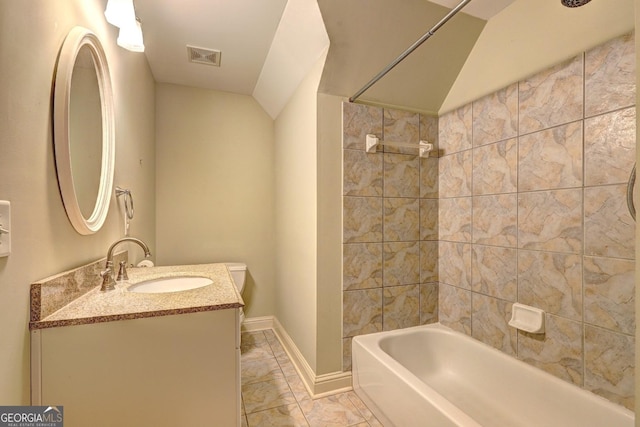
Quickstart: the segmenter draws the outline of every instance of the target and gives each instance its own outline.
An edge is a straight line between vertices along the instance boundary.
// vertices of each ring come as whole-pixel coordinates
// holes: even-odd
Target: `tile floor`
[[[241,347],[242,387],[242,425],[247,427],[296,426],[323,427],[334,426],[381,427],[382,425],[353,391],[346,392],[312,400],[307,392],[292,363],[272,330],[243,332]]]

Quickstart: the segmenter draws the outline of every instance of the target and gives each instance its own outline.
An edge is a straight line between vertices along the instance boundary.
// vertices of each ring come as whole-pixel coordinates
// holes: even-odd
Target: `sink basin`
[[[127,289],[131,292],[140,293],[162,293],[177,292],[200,288],[214,283],[209,278],[201,277],[183,276],[185,277],[172,277],[155,279],[142,282],[133,285]]]

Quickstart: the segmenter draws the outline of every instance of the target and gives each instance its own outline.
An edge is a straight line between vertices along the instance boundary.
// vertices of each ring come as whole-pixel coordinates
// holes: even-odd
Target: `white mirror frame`
[[[75,230],[82,235],[93,234],[101,228],[106,218],[112,193],[115,158],[114,116],[113,95],[106,55],[99,40],[95,34],[86,28],[74,27],[64,40],[56,69],[53,106],[54,146],[57,176],[62,199],[68,217]],[[85,46],[90,49],[95,65],[100,93],[102,120],[102,155],[99,187],[95,206],[89,219],[84,217],[79,206],[71,167],[71,143],[69,136],[71,85],[74,67],[80,49]]]

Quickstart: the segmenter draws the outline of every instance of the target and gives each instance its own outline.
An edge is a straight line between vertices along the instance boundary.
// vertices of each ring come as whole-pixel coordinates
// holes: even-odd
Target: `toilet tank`
[[[243,263],[225,263],[239,292],[242,293],[245,285],[246,277],[247,265]]]

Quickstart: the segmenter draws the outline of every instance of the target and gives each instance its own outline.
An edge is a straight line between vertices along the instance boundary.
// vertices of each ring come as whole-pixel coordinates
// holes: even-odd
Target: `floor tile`
[[[285,376],[286,377],[296,376],[298,375],[296,370],[293,364],[289,359],[289,358],[285,356],[284,358],[282,357],[277,358],[278,364],[279,364],[281,369]]]
[[[350,400],[346,394],[343,393],[313,400],[307,400],[300,402],[300,406],[308,421],[311,427],[323,427],[334,426],[339,427],[350,426],[361,423],[366,421]]]
[[[279,406],[296,403],[295,398],[284,378],[278,378],[272,380],[249,384],[242,387],[242,394],[244,401],[247,414],[266,409],[274,408]]]
[[[264,331],[252,331],[250,332],[243,332],[241,335],[241,346],[250,346],[267,341],[267,337]]]
[[[250,384],[258,382],[262,382],[284,377],[283,371],[275,358],[268,358],[264,359],[249,359],[245,360],[241,363],[242,377],[242,385]]]
[[[300,377],[296,374],[297,375],[287,376],[286,379],[297,401],[300,402],[304,400],[309,400],[310,396],[305,387]]]
[[[381,423],[377,419],[365,404],[358,396],[355,392],[352,391],[345,393],[360,413],[367,421],[369,426],[376,427],[383,427]]]
[[[309,426],[302,412],[297,404],[291,404],[253,413],[248,415],[248,426],[251,427],[275,426],[282,427],[286,426],[299,427],[305,427]]]
[[[243,332],[241,345],[242,393],[242,427],[306,426],[315,427],[382,427],[382,425],[354,392],[343,393],[312,400],[294,366],[273,330]]]
[[[241,345],[241,362],[244,363],[250,360],[259,360],[269,358],[275,358],[275,357],[270,347],[266,341],[257,345],[249,346]]]

